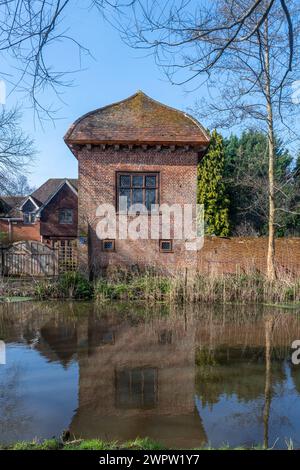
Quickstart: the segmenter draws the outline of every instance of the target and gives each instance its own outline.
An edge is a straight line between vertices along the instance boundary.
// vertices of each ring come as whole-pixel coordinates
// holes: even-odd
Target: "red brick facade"
[[[196,204],[197,182],[197,168],[199,160],[205,153],[209,143],[209,138],[201,125],[192,118],[181,112],[167,107],[139,92],[129,99],[91,112],[76,121],[70,128],[65,137],[65,141],[78,160],[79,166],[79,198],[78,217],[79,239],[79,257],[81,270],[98,272],[110,266],[132,266],[153,267],[160,271],[176,273],[182,271],[186,268],[206,273],[229,273],[256,270],[264,273],[266,260],[267,242],[265,238],[227,239],[213,237],[205,239],[204,248],[197,252],[186,250],[186,240],[177,238],[171,233],[170,237],[173,241],[173,248],[171,252],[161,252],[159,240],[151,238],[137,240],[116,238],[111,252],[103,251],[103,245],[96,233],[96,228],[100,218],[96,216],[97,207],[102,204],[110,204],[116,207],[117,199],[117,176],[119,172],[132,172],[157,173],[159,177],[159,204],[178,205]],[[300,239],[277,239],[276,244],[276,259],[278,271],[300,273]],[[121,221],[118,214],[117,224]],[[139,216],[148,219],[148,215]]]
[[[214,237],[206,237],[203,248],[198,254],[198,262],[197,267],[200,272],[205,273],[215,274],[258,271],[262,273],[266,272],[267,248],[267,238],[230,238],[230,239]],[[300,274],[300,238],[280,238],[276,240],[276,266],[279,275],[285,273]]]
[[[196,194],[198,153],[192,150],[186,151],[179,149],[173,151],[166,149],[160,151],[152,149],[144,150],[140,148],[133,150],[124,149],[116,151],[112,146],[102,151],[98,146],[90,150],[86,148],[78,152],[79,170],[79,235],[88,235],[89,254],[86,246],[81,245],[81,262],[85,270],[87,265],[89,255],[90,268],[97,271],[110,265],[117,265],[128,266],[132,265],[151,266],[173,272],[181,269],[186,266],[195,268],[197,260],[194,252],[185,251],[185,240],[173,240],[173,253],[161,253],[159,247],[159,240],[115,240],[115,252],[109,253],[103,252],[101,243],[96,234],[96,225],[100,219],[96,217],[96,209],[101,204],[109,204],[116,205],[116,172],[121,171],[131,171],[158,172],[160,185],[159,192],[159,204],[196,204]],[[148,218],[148,214],[143,216]]]
[[[191,116],[162,104],[140,92],[124,100],[88,113],[77,120],[70,128],[64,140],[79,161],[79,208],[78,212],[80,265],[82,270],[96,273],[111,265],[153,267],[167,272],[181,270],[185,267],[196,268],[197,260],[194,252],[185,250],[185,239],[176,239],[172,234],[167,239],[173,242],[172,251],[161,252],[159,239],[145,238],[137,239],[116,237],[113,251],[103,251],[103,245],[96,233],[97,222],[96,211],[100,204],[110,204],[116,207],[117,198],[117,188],[116,183],[118,172],[132,172],[157,173],[159,180],[159,204],[178,205],[196,204],[197,165],[200,157],[204,154],[209,144],[209,136],[203,127]],[[141,217],[149,219],[144,213]],[[116,224],[120,222],[119,215]]]
[[[71,240],[77,238],[78,214],[77,180],[57,179],[49,179],[31,195],[26,197],[20,197],[18,196],[6,198],[2,196],[0,200],[9,201],[10,205],[6,204],[8,208],[8,212],[0,214],[0,242],[5,244],[13,242],[28,240],[41,241],[46,242],[50,240]],[[61,209],[72,211],[73,218],[71,223],[61,223],[60,216]]]
[[[42,211],[40,219],[40,232],[43,239],[73,239],[77,237],[78,204],[77,196],[68,185],[64,185],[58,193],[53,198]],[[59,213],[60,209],[71,209],[73,212],[73,220],[72,224],[60,224],[59,219]]]
[[[3,241],[8,243],[12,241],[15,242],[19,241],[32,240],[41,241],[40,228],[40,224],[38,221],[33,224],[28,225],[24,225],[22,220],[12,220],[10,221],[1,219],[0,222],[0,232],[4,234],[3,237]]]

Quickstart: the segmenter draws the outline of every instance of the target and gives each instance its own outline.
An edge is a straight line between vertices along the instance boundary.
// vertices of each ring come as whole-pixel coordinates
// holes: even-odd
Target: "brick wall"
[[[185,244],[183,240],[175,240],[173,253],[160,253],[158,240],[116,240],[116,250],[113,254],[101,251],[101,243],[96,234],[97,223],[100,219],[96,217],[96,210],[99,204],[109,203],[115,205],[116,201],[116,171],[134,171],[159,172],[160,178],[160,203],[175,204],[192,204],[196,202],[196,184],[198,156],[197,152],[191,151],[165,149],[160,151],[151,149],[116,150],[112,147],[102,150],[98,147],[94,147],[90,150],[85,147],[78,151],[79,171],[79,207],[78,212],[79,236],[88,236],[88,243],[79,245],[79,259],[82,270],[87,270],[88,262],[97,268],[104,268],[111,265],[122,266],[128,266],[138,264],[142,266],[152,266],[168,272],[182,271],[186,267],[190,269],[197,269],[204,273],[230,273],[255,270],[262,272],[266,270],[267,238],[231,238],[205,237],[204,248],[196,254],[185,250]],[[276,239],[276,263],[279,270],[300,273],[300,238]]]
[[[70,189],[68,185],[64,185],[60,191],[56,194],[42,212],[40,221],[41,225],[41,235],[46,238],[50,237],[65,238],[74,238],[77,236],[78,204],[77,195]],[[73,224],[59,224],[59,209],[73,209]]]
[[[198,252],[198,271],[205,273],[214,273],[218,274],[222,273],[247,272],[257,270],[261,272],[266,272],[267,246],[267,238],[241,238],[237,237],[228,239],[215,237],[206,237],[204,243],[203,249]],[[300,238],[281,238],[276,240],[276,265],[279,272],[291,272],[295,274],[300,274]]]
[[[0,220],[0,243],[7,243],[8,241],[8,222],[4,220]]]
[[[195,268],[197,260],[193,252],[186,251],[184,240],[174,240],[174,253],[160,253],[158,240],[116,240],[116,251],[112,253],[101,252],[101,243],[96,234],[96,225],[100,219],[96,217],[96,210],[99,204],[109,203],[115,205],[116,201],[116,171],[132,171],[159,172],[160,188],[160,204],[195,204],[196,200],[197,169],[198,155],[196,151],[187,151],[177,149],[173,151],[169,149],[157,150],[152,149],[144,150],[140,148],[132,150],[127,149],[116,150],[112,147],[102,150],[98,147],[94,147],[90,150],[84,148],[78,152],[79,170],[79,235],[89,235],[89,248],[85,245],[80,245],[80,262],[82,270],[86,268],[89,254],[90,262],[96,269],[106,267],[110,265],[129,265],[138,264],[146,266],[153,266],[168,271],[180,270],[186,266]]]
[[[41,223],[37,222],[31,225],[24,225],[22,221],[11,221],[11,233],[9,238],[9,225],[8,221],[0,220],[0,232],[3,232],[7,234],[7,236],[4,241],[13,241],[13,242],[25,240],[33,240],[40,241],[40,224]]]

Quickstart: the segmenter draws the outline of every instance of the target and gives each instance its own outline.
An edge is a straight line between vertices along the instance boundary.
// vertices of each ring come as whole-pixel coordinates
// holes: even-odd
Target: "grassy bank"
[[[28,290],[20,288],[19,295],[30,295],[41,300],[48,299],[82,299],[86,300],[93,299],[99,302],[104,302],[113,300],[124,301],[138,301],[176,303],[230,303],[234,302],[243,303],[254,303],[285,304],[291,302],[295,303],[300,302],[300,278],[294,278],[290,276],[283,276],[271,282],[259,274],[210,275],[178,276],[167,277],[147,272],[145,273],[119,273],[111,277],[101,278],[93,282],[88,281],[78,273],[65,273],[55,280],[49,280],[32,281]],[[17,294],[16,289],[10,292],[10,284],[7,280],[7,285],[3,287],[0,296],[4,297]]]
[[[148,438],[139,438],[124,443],[120,443],[116,441],[105,441],[96,439],[86,440],[78,440],[67,442],[63,442],[56,439],[51,439],[39,441],[33,441],[29,442],[25,441],[21,441],[11,445],[0,445],[0,450],[78,450],[93,450],[97,451],[110,450],[167,450],[167,448],[159,443]],[[227,444],[217,449],[208,446],[204,447],[201,447],[191,450],[263,450],[263,446],[247,447],[242,447],[230,448]],[[291,443],[287,444],[287,450],[293,450],[293,445]]]
[[[38,441],[30,441],[32,442],[23,441],[10,445],[0,445],[0,450],[120,450],[124,449],[137,450],[159,450],[164,449],[164,447],[148,438],[141,439],[137,438],[137,439],[123,443],[105,441],[96,439],[86,440],[78,440],[67,442],[62,442],[61,440],[53,439]]]
[[[258,275],[244,274],[211,276],[207,275],[196,275],[187,279],[181,276],[169,278],[147,275],[133,278],[127,281],[123,281],[104,279],[97,281],[94,288],[94,296],[97,301],[114,300],[130,300],[161,301],[177,303],[228,303],[232,302],[247,303],[275,303],[300,302],[300,279],[282,278],[272,282],[268,281],[265,277]]]

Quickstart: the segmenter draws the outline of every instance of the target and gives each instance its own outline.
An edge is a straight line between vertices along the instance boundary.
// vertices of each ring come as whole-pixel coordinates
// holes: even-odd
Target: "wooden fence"
[[[51,247],[36,241],[22,241],[14,243],[8,247],[0,247],[0,274],[3,276],[55,276],[62,272],[76,269],[77,263],[77,252],[75,244],[67,247],[59,245]]]

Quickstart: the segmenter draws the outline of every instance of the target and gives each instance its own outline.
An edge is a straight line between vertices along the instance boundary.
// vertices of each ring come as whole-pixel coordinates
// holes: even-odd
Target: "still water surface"
[[[77,438],[99,438],[122,441],[147,436],[173,448],[193,448],[206,445],[219,446],[226,444],[233,446],[266,445],[285,449],[290,438],[296,447],[300,447],[300,367],[291,363],[291,343],[300,337],[300,311],[250,306],[203,306],[181,309],[154,308],[131,305],[114,305],[96,306],[91,303],[41,303],[23,302],[0,305],[0,338],[6,342],[6,365],[0,365],[0,442],[57,436],[67,429]]]

